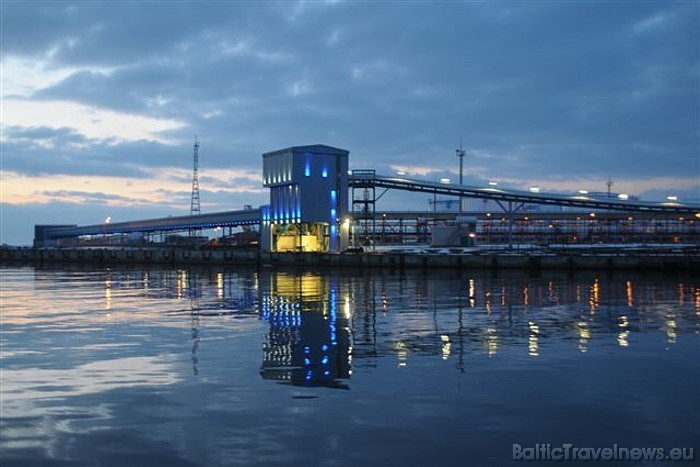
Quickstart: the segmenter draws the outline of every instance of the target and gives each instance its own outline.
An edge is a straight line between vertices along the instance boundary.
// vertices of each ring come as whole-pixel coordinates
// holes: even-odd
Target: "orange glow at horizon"
[[[159,172],[153,171],[152,178],[145,178],[108,176],[58,175],[31,176],[5,171],[0,175],[2,200],[6,203],[18,205],[31,204],[43,204],[56,201],[72,203],[85,203],[93,199],[109,206],[139,206],[153,204],[163,206],[174,205],[181,206],[172,198],[179,193],[188,198],[191,190],[190,172],[184,168],[164,168]],[[217,170],[215,182],[217,192],[238,193],[264,193],[263,188],[259,186],[258,176],[251,171]],[[243,178],[249,180],[249,183],[228,186],[233,178],[238,179]]]

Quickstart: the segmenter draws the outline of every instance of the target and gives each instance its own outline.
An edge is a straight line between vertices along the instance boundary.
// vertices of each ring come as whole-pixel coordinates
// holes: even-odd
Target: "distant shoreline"
[[[183,265],[251,265],[265,267],[338,267],[414,269],[419,268],[484,269],[558,269],[562,270],[593,269],[673,270],[700,269],[700,246],[657,248],[652,246],[627,250],[614,246],[593,245],[589,248],[553,250],[532,248],[522,248],[493,250],[432,248],[427,247],[410,250],[388,250],[377,252],[334,254],[330,253],[264,253],[254,249],[201,249],[172,246],[39,248],[4,246],[0,247],[0,263],[88,263],[105,265],[132,264],[136,265],[151,264],[174,266]]]

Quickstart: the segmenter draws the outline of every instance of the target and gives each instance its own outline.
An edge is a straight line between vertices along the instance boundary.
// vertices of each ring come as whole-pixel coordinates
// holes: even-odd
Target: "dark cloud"
[[[62,174],[120,176],[141,178],[149,176],[150,172],[144,170],[149,167],[176,166],[185,164],[191,160],[191,151],[146,141],[116,144],[106,141],[99,142],[90,140],[70,129],[53,129],[44,127],[26,128],[9,127],[5,129],[5,134],[8,138],[8,143],[3,143],[2,152],[3,169],[29,176]]]

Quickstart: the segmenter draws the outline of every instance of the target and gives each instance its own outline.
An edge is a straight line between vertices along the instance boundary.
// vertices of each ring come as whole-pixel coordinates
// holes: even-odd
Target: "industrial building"
[[[82,226],[72,225],[35,225],[35,246],[66,246],[84,244],[141,244],[167,242],[183,231],[189,240],[176,243],[194,245],[200,231],[207,229],[228,229],[229,237],[233,228],[241,227],[258,246],[265,253],[302,252],[307,253],[336,253],[346,251],[350,246],[361,247],[388,244],[420,243],[435,246],[469,246],[480,243],[562,243],[635,242],[700,243],[700,205],[684,203],[672,198],[664,202],[643,202],[631,196],[598,196],[584,192],[565,194],[544,193],[539,190],[513,190],[495,186],[477,187],[378,175],[374,170],[349,170],[349,151],[321,144],[291,147],[263,154],[262,184],[269,189],[269,204],[255,208],[248,206],[242,210],[203,214],[193,209],[192,215]],[[435,201],[430,211],[378,211],[375,206],[383,194],[389,189],[430,194]],[[456,201],[457,210],[437,210],[437,196]],[[483,209],[466,212],[462,198],[479,200]],[[196,163],[193,196],[196,187]]]
[[[349,227],[348,210],[348,151],[323,145],[293,147],[263,154],[263,186],[270,188],[270,204],[262,209],[261,238],[261,251],[280,252],[296,251],[303,252],[337,252],[347,248]]]

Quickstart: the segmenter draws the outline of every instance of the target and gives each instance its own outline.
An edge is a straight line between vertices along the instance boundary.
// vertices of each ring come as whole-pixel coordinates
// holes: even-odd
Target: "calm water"
[[[617,273],[440,272],[303,272],[233,269],[36,269],[32,267],[2,267],[0,464],[4,466],[216,466],[220,465],[309,466],[393,466],[533,465],[512,460],[512,444],[563,443],[586,447],[695,447],[697,459],[700,434],[700,276]]]

